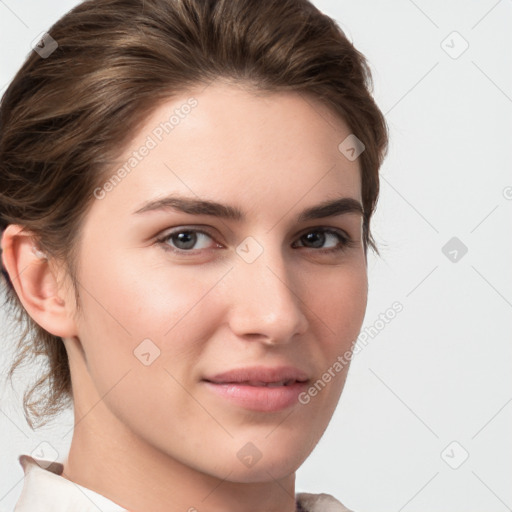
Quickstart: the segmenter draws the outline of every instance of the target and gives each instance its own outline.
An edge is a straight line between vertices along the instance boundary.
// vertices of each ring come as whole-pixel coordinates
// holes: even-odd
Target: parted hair
[[[193,87],[220,79],[231,81],[256,92],[298,92],[322,102],[347,123],[351,131],[366,146],[360,156],[364,252],[369,246],[378,254],[378,249],[370,231],[370,222],[379,194],[379,169],[387,151],[388,129],[383,115],[374,101],[371,71],[364,55],[357,50],[334,20],[320,11],[308,0],[87,0],[73,8],[49,29],[48,33],[58,45],[49,56],[32,51],[7,88],[0,102],[0,233],[10,224],[20,224],[33,236],[39,248],[49,257],[64,262],[74,285],[76,301],[79,307],[79,292],[76,280],[77,245],[83,221],[94,200],[93,192],[111,172],[112,164],[145,120],[160,103]],[[23,307],[12,285],[12,281],[2,264],[2,273],[5,279],[5,307],[19,334],[8,376],[11,380],[16,368],[36,359],[42,371],[24,392],[23,407],[26,420],[32,429],[43,425],[72,403],[71,375],[63,341],[34,322]]]

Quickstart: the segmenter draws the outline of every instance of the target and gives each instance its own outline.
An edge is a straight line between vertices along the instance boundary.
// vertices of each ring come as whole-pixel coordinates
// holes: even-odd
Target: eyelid
[[[164,238],[176,233],[187,231],[192,231],[206,234],[212,237],[214,236],[210,231],[211,228],[200,225],[191,225],[185,224],[187,225],[181,225],[168,228],[160,232],[155,238]]]
[[[309,231],[314,231],[332,233],[337,234],[346,238],[351,238],[349,234],[344,230],[340,228],[332,226],[315,225],[306,228],[299,232],[298,236],[304,236],[302,235],[311,232]]]

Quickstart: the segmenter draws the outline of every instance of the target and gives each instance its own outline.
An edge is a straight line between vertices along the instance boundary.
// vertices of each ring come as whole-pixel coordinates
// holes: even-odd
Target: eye
[[[351,239],[348,235],[341,231],[328,228],[322,227],[311,229],[299,238],[303,245],[301,247],[308,247],[306,248],[319,249],[318,252],[327,253],[342,251],[350,247],[356,247],[357,243]],[[324,244],[329,241],[334,242],[329,244],[328,248],[323,248]]]
[[[213,240],[211,235],[204,231],[196,229],[184,229],[182,228],[166,234],[157,240],[157,243],[163,244],[164,249],[179,253],[191,252],[194,250],[208,249],[208,239]]]

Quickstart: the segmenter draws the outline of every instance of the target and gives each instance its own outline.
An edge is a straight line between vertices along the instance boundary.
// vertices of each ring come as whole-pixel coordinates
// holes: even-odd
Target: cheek
[[[355,265],[347,268],[340,267],[338,272],[334,271],[323,279],[319,279],[312,275],[311,282],[306,283],[305,287],[308,299],[307,303],[323,327],[324,338],[332,349],[344,351],[358,335],[366,312],[368,288],[367,274],[365,265]]]
[[[343,389],[350,365],[352,347],[360,332],[366,311],[368,287],[366,265],[355,265],[349,268],[340,268],[339,272],[333,272],[329,279],[325,279],[323,283],[317,280],[317,285],[323,284],[323,286],[309,286],[309,298],[308,305],[315,314],[318,327],[315,338],[316,342],[310,346],[312,352],[311,359],[316,361],[316,367],[319,371],[317,378],[323,380],[312,393],[311,402],[306,407],[322,418],[331,416],[336,407]]]
[[[129,264],[128,257],[115,265],[103,257],[104,265],[83,265],[80,281],[89,284],[81,289],[82,314],[79,332],[90,366],[89,370],[96,373],[95,377],[103,379],[106,373],[110,375],[108,385],[130,367],[137,369],[141,366],[140,355],[150,353],[144,357],[157,361],[161,366],[176,367],[176,360],[183,361],[183,365],[199,352],[201,343],[211,335],[208,329],[215,329],[215,318],[219,317],[219,309],[223,305],[210,299],[215,293],[208,297],[207,292],[214,287],[225,271],[218,268],[209,272],[201,271],[193,266]]]

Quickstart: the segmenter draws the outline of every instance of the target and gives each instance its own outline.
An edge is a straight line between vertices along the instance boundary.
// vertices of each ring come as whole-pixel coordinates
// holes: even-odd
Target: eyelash
[[[344,232],[330,228],[324,227],[315,227],[309,229],[300,235],[299,239],[308,234],[313,233],[320,233],[331,234],[337,236],[341,243],[334,248],[322,249],[309,248],[314,251],[323,254],[340,253],[352,247],[357,247],[358,244],[347,235]],[[186,250],[174,248],[167,243],[173,236],[182,233],[187,233],[204,234],[214,240],[214,237],[206,231],[194,228],[180,228],[164,235],[156,239],[156,243],[162,245],[163,249],[179,255],[192,254],[197,254],[193,251],[197,251],[210,250],[208,249],[194,249]],[[308,247],[300,246],[307,249]]]

